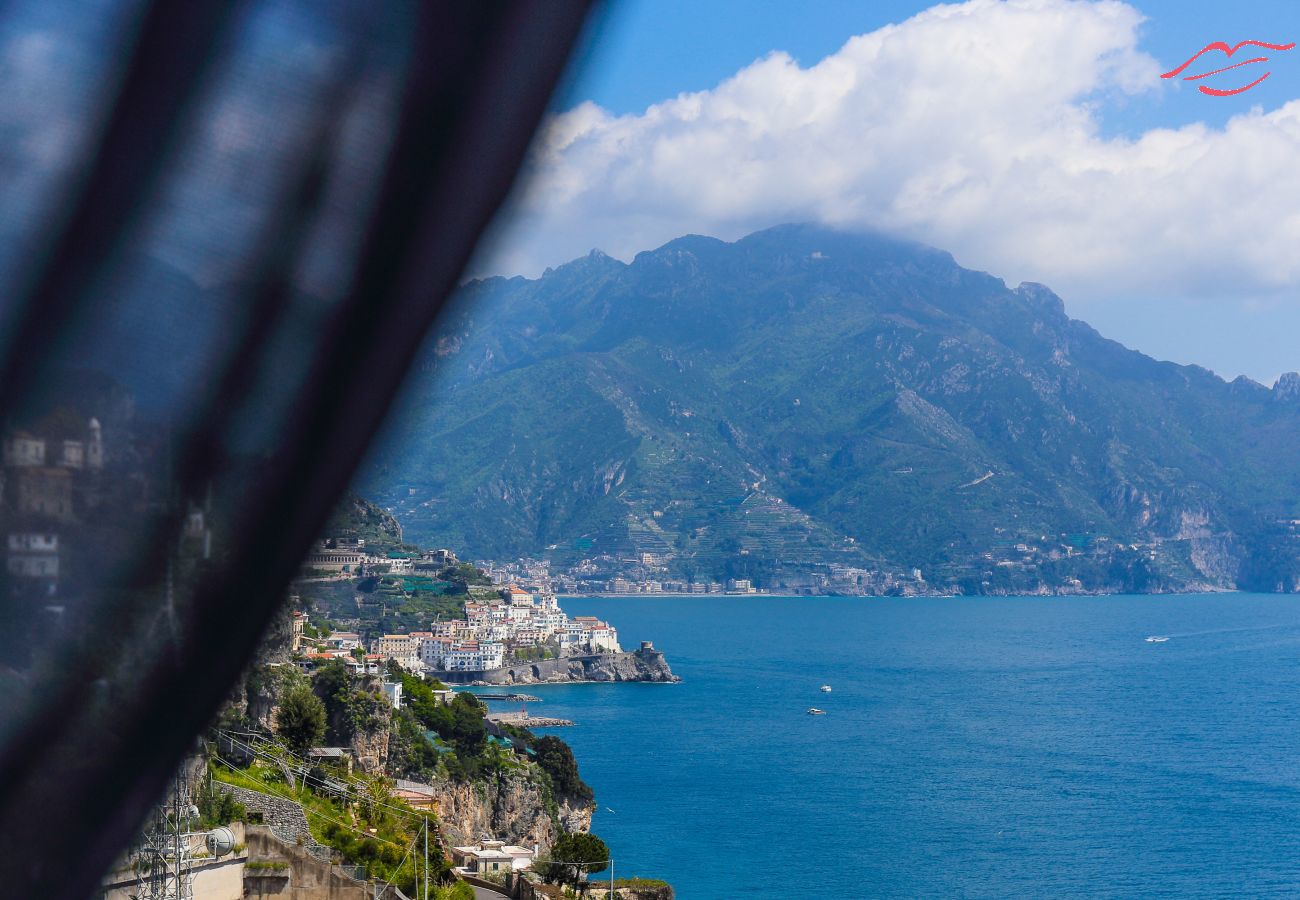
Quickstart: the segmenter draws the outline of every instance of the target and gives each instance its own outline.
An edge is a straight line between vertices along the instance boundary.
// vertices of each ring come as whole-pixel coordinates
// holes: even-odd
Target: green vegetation
[[[561,794],[588,803],[594,802],[594,792],[580,777],[576,760],[570,747],[562,739],[548,735],[536,739],[532,744],[538,765],[548,774],[555,790]]]
[[[324,536],[331,539],[341,538],[364,541],[367,552],[378,555],[416,549],[403,542],[401,526],[391,514],[366,499],[350,493],[338,505],[323,529]]]
[[[280,705],[276,715],[277,732],[288,749],[300,755],[310,748],[318,744],[326,730],[326,709],[320,699],[306,685],[294,685],[280,699]]]
[[[292,800],[302,805],[314,839],[336,850],[348,864],[366,866],[371,876],[393,881],[410,896],[415,892],[416,874],[413,854],[408,854],[421,832],[427,813],[412,809],[394,798],[385,779],[355,776],[350,780],[353,790],[360,793],[359,801],[347,802],[323,789],[318,779],[289,786],[280,767],[261,758],[247,768],[238,769],[214,760],[210,766],[212,777],[218,781]],[[441,868],[434,875],[439,879],[447,877],[449,869],[440,859]]]
[[[200,815],[200,830],[207,830],[234,822],[248,822],[250,817],[247,807],[236,800],[231,794],[216,790],[210,779],[198,799],[197,805]]]
[[[448,885],[431,887],[428,900],[475,900],[476,895],[473,889],[467,882],[458,881]]]
[[[402,673],[403,693],[409,698],[407,708],[422,727],[435,733],[452,748],[456,758],[448,761],[449,767],[466,776],[480,768],[476,763],[481,761],[487,745],[487,731],[484,722],[485,707],[469,693],[459,692],[450,704],[439,703],[432,695],[433,688],[417,677]]]
[[[295,587],[305,606],[328,618],[323,621],[332,628],[330,620],[360,618],[363,623],[359,630],[368,637],[384,633],[401,633],[428,628],[430,622],[463,618],[463,609],[471,585],[476,587],[489,581],[480,571],[468,564],[458,564],[430,574],[373,574],[363,578],[337,579],[326,581],[298,581]]]
[[[245,870],[257,873],[272,873],[285,872],[290,868],[287,862],[276,860],[253,860],[245,863]]]
[[[333,743],[346,744],[358,735],[372,733],[386,723],[388,706],[375,681],[355,678],[341,660],[333,659],[321,666],[313,673],[311,681],[312,690],[322,702],[328,726],[325,732]]]
[[[928,579],[980,593],[1072,579],[1114,589],[1153,590],[1207,580],[1273,590],[1297,585],[1300,542],[1278,532],[1275,521],[1300,517],[1300,405],[1295,394],[1240,379],[1230,384],[1199,367],[1160,363],[1107,340],[1066,315],[1060,299],[1036,284],[1011,289],[994,277],[960,268],[948,254],[880,236],[849,236],[810,226],[783,226],[728,244],[701,237],[682,238],[627,265],[602,256],[577,260],[536,279],[490,279],[469,284],[462,293],[474,316],[447,322],[458,334],[458,353],[429,360],[388,443],[376,449],[363,485],[401,516],[411,537],[499,559],[546,555],[558,566],[596,555],[670,554],[673,574],[711,580],[748,576],[762,586],[791,565],[821,573],[832,565],[924,571]],[[1043,571],[982,560],[999,543],[1056,544],[1081,533],[1163,548],[1155,560],[1068,558]]]
[[[333,627],[329,620],[324,620],[318,627],[309,620],[304,623],[304,636],[311,639],[325,639],[330,637],[333,632]]]
[[[411,675],[393,663],[388,674],[403,685],[403,709],[393,710],[378,691],[376,676],[354,676],[340,661],[331,661],[319,667],[310,678],[291,666],[255,668],[249,678],[249,695],[278,698],[277,738],[253,751],[253,762],[239,765],[214,757],[208,765],[212,780],[292,800],[303,807],[313,839],[335,850],[349,864],[366,866],[372,876],[395,882],[407,895],[415,896],[415,869],[409,852],[428,814],[397,800],[390,778],[352,773],[329,763],[312,765],[303,773],[304,735],[326,735],[341,746],[387,732],[387,775],[431,782],[448,778],[488,785],[510,777],[524,778],[540,791],[550,815],[558,822],[557,795],[591,802],[591,789],[581,781],[572,751],[556,737],[538,737],[520,728],[498,728],[485,721],[486,707],[470,693],[458,693],[450,704],[434,693],[447,689],[440,682]],[[199,799],[200,812],[208,825],[255,818],[229,795],[210,787]],[[598,846],[583,842],[576,849],[592,871],[597,871]],[[442,883],[429,897],[457,899],[464,896],[463,887]],[[239,717],[221,716],[217,722],[228,724]],[[440,860],[439,880],[448,872]],[[256,727],[241,719],[240,728]]]
[[[660,879],[634,877],[616,879],[613,884],[616,893],[612,894],[608,890],[609,882],[600,880],[589,882],[582,896],[588,900],[615,900],[619,898],[631,896],[639,900],[670,900],[674,895],[670,883]]]
[[[553,846],[549,860],[538,863],[535,869],[545,881],[572,886],[576,886],[584,880],[584,876],[598,873],[608,868],[609,854],[607,845],[597,836],[587,833],[573,833],[560,836]]]

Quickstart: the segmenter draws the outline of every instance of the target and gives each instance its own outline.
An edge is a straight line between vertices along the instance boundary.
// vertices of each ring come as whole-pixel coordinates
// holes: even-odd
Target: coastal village
[[[434,675],[485,671],[499,668],[516,655],[549,658],[621,653],[617,631],[611,624],[589,616],[568,617],[552,592],[535,594],[512,584],[500,592],[500,598],[467,600],[464,606],[464,618],[431,622],[429,630],[380,635],[366,645],[358,632],[338,631],[314,640],[306,639],[307,615],[295,612],[295,650],[306,649],[301,661],[305,670],[337,658],[356,673],[379,671],[391,660],[410,673]]]
[[[483,587],[465,594],[462,617],[432,620],[426,630],[379,634],[367,642],[359,631],[337,631],[312,642],[302,661],[305,668],[337,658],[357,672],[374,670],[392,660],[412,674],[476,673],[496,669],[515,659],[555,659],[622,652],[615,626],[591,616],[568,616],[549,587],[526,589],[512,582],[499,588]],[[304,575],[347,580],[370,576],[432,578],[460,565],[453,551],[442,549],[410,552],[368,552],[364,537],[347,536],[324,539],[304,563]],[[295,640],[305,645],[305,615],[299,612],[295,624]]]

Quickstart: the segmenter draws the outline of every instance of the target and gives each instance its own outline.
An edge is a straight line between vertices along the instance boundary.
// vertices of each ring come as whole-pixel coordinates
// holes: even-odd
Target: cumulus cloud
[[[964,264],[1016,280],[1043,280],[1075,300],[1153,291],[1190,297],[1228,290],[1263,295],[1300,284],[1300,166],[1300,100],[1266,114],[1256,109],[1232,119],[1222,128],[1154,129],[1133,138],[1103,135],[1098,111],[1127,94],[1169,89],[1159,64],[1139,48],[1140,12],[1116,0],[974,0],[932,8],[902,23],[850,39],[839,51],[807,69],[779,51],[757,61],[709,91],[679,95],[636,115],[615,116],[589,103],[553,117],[535,145],[529,180],[489,269],[530,274],[598,247],[623,258],[689,231],[730,238],[783,221],[799,220],[887,229],[950,250]]]

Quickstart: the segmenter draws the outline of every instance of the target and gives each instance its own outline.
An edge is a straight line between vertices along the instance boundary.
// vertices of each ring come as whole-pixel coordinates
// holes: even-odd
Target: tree
[[[442,736],[452,743],[457,753],[469,758],[479,755],[486,745],[487,732],[484,723],[484,709],[480,702],[470,694],[462,692],[457,694],[452,703],[444,708],[450,712],[451,725],[450,733]]]
[[[609,854],[607,845],[598,837],[592,834],[580,832],[562,835],[555,843],[551,852],[551,861],[541,863],[538,867],[539,874],[547,881],[576,887],[584,880],[582,875],[598,873],[608,868]]]
[[[287,747],[293,752],[301,754],[318,743],[325,734],[326,716],[324,704],[306,685],[300,685],[289,689],[282,697],[276,717],[277,732]]]
[[[346,664],[341,659],[332,659],[319,667],[314,676],[312,682],[316,692],[324,699],[342,698],[350,691],[352,683],[352,676]]]
[[[557,737],[548,735],[537,739],[533,746],[538,764],[550,777],[556,793],[566,797],[571,797],[585,803],[591,803],[594,798],[593,790],[582,781],[573,752],[565,742]]]

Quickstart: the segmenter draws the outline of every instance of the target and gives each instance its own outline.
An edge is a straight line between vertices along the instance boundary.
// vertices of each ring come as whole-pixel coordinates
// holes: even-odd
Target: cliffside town
[[[346,513],[331,520],[332,531],[311,552],[293,589],[300,612],[295,622],[295,653],[305,672],[336,659],[355,674],[377,674],[391,661],[406,671],[456,682],[511,683],[576,680],[676,680],[661,655],[646,641],[635,653],[624,653],[616,626],[592,616],[568,616],[547,580],[524,570],[517,579],[502,579],[501,573],[462,562],[451,549],[420,549],[404,542],[400,525],[388,513],[354,496],[344,502]]]

